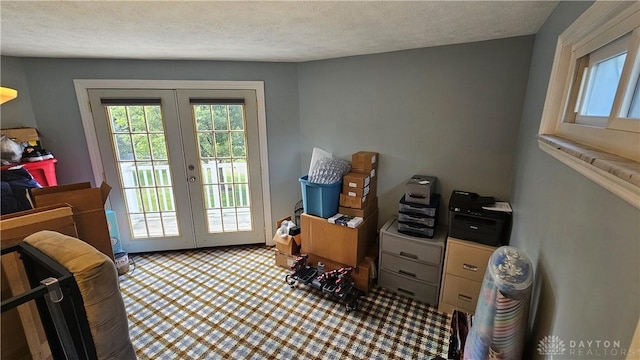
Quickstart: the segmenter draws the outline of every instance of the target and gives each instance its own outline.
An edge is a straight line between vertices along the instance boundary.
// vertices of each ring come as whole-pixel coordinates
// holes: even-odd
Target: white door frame
[[[255,90],[257,98],[258,124],[261,172],[262,178],[262,190],[264,222],[264,237],[266,245],[274,245],[272,238],[273,231],[271,217],[270,191],[268,165],[266,116],[264,81],[209,81],[187,80],[131,80],[109,79],[74,79],[74,84],[86,140],[94,177],[94,184],[99,185],[105,177],[99,150],[98,143],[88,96],[88,89],[199,89],[222,90]]]

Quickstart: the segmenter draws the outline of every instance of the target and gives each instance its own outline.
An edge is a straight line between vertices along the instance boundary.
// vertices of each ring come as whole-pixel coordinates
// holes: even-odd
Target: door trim
[[[222,90],[252,90],[256,92],[261,171],[264,226],[264,237],[266,245],[274,245],[271,235],[273,231],[271,217],[271,209],[268,158],[265,95],[263,81],[208,81],[186,80],[131,80],[109,79],[73,79],[74,84],[89,154],[94,178],[94,184],[101,184],[105,177],[99,151],[97,138],[89,101],[88,89],[199,89]]]

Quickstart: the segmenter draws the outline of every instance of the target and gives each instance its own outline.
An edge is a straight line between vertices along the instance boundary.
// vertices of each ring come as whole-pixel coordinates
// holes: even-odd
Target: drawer
[[[449,241],[448,246],[447,255],[446,272],[460,277],[479,282],[482,282],[488,263],[490,257],[493,252],[493,249],[489,250],[484,248],[463,245],[457,242]]]
[[[403,258],[420,261],[438,266],[442,264],[443,252],[443,248],[441,243],[430,243],[429,240],[416,240],[417,238],[411,237],[399,234],[398,235],[382,232],[381,235],[381,251],[383,251]]]
[[[414,299],[418,301],[426,303],[433,306],[437,306],[438,288],[436,285],[429,284],[421,281],[409,279],[399,275],[394,274],[385,270],[381,270],[379,275],[379,286],[383,287],[403,296]]]
[[[449,304],[443,301],[440,301],[438,305],[438,311],[442,313],[451,314],[453,314],[454,310],[456,310],[471,314],[472,316],[475,312],[467,309],[460,308],[460,307]]]
[[[440,280],[440,267],[411,260],[382,252],[380,260],[380,268],[394,273],[400,275],[431,283],[439,284]]]
[[[410,222],[418,224],[429,227],[434,227],[436,222],[436,218],[423,216],[418,216],[416,215],[399,212],[398,215],[398,221],[401,222]]]
[[[464,310],[472,312],[475,312],[477,302],[482,283],[465,279],[448,273],[444,275],[443,289],[442,290],[443,294],[441,300],[446,303]]]
[[[428,238],[433,238],[435,232],[435,228],[428,227],[420,224],[412,223],[407,223],[398,221],[398,231],[401,233],[407,234],[412,236]]]
[[[420,204],[414,203],[406,201],[406,195],[403,196],[399,203],[399,211],[406,213],[412,213],[421,216],[436,217],[439,204],[440,196],[439,194],[434,194],[429,198],[430,205]]]

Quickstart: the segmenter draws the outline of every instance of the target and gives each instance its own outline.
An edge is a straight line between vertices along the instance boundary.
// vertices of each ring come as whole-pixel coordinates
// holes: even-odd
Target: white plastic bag
[[[319,148],[313,148],[313,149],[309,171],[308,170],[307,174],[311,174],[317,163],[320,159],[325,158],[333,158],[332,154],[323,150]]]
[[[12,140],[3,134],[0,134],[0,150],[2,162],[2,165],[7,165],[12,163],[16,163],[20,162],[24,148],[24,146]]]
[[[289,233],[290,229],[296,226],[294,222],[287,220],[286,220],[282,222],[280,227],[277,232],[280,237],[285,238]]]

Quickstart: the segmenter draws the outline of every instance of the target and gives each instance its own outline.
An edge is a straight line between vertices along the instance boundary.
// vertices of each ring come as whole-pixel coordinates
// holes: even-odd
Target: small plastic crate
[[[332,184],[321,184],[313,183],[308,181],[308,174],[299,179],[301,186],[304,213],[317,216],[324,218],[328,218],[334,215],[338,212],[339,200],[339,196],[342,189],[342,180]]]
[[[58,160],[54,158],[40,161],[32,162],[21,163],[22,166],[33,176],[34,180],[44,187],[57,185],[57,180],[55,166]],[[5,165],[0,169],[5,170],[10,168],[15,165]]]
[[[413,203],[406,200],[406,195],[404,195],[399,202],[399,212],[407,214],[412,214],[415,216],[421,216],[436,217],[440,198],[440,194],[433,194],[431,197],[430,205],[421,204],[417,203]]]
[[[419,237],[428,238],[433,238],[435,232],[435,228],[428,227],[413,223],[408,223],[398,222],[398,232],[408,235]]]
[[[421,226],[431,227],[435,227],[436,222],[436,218],[434,217],[421,216],[400,212],[398,214],[398,221],[405,223],[415,223]]]

